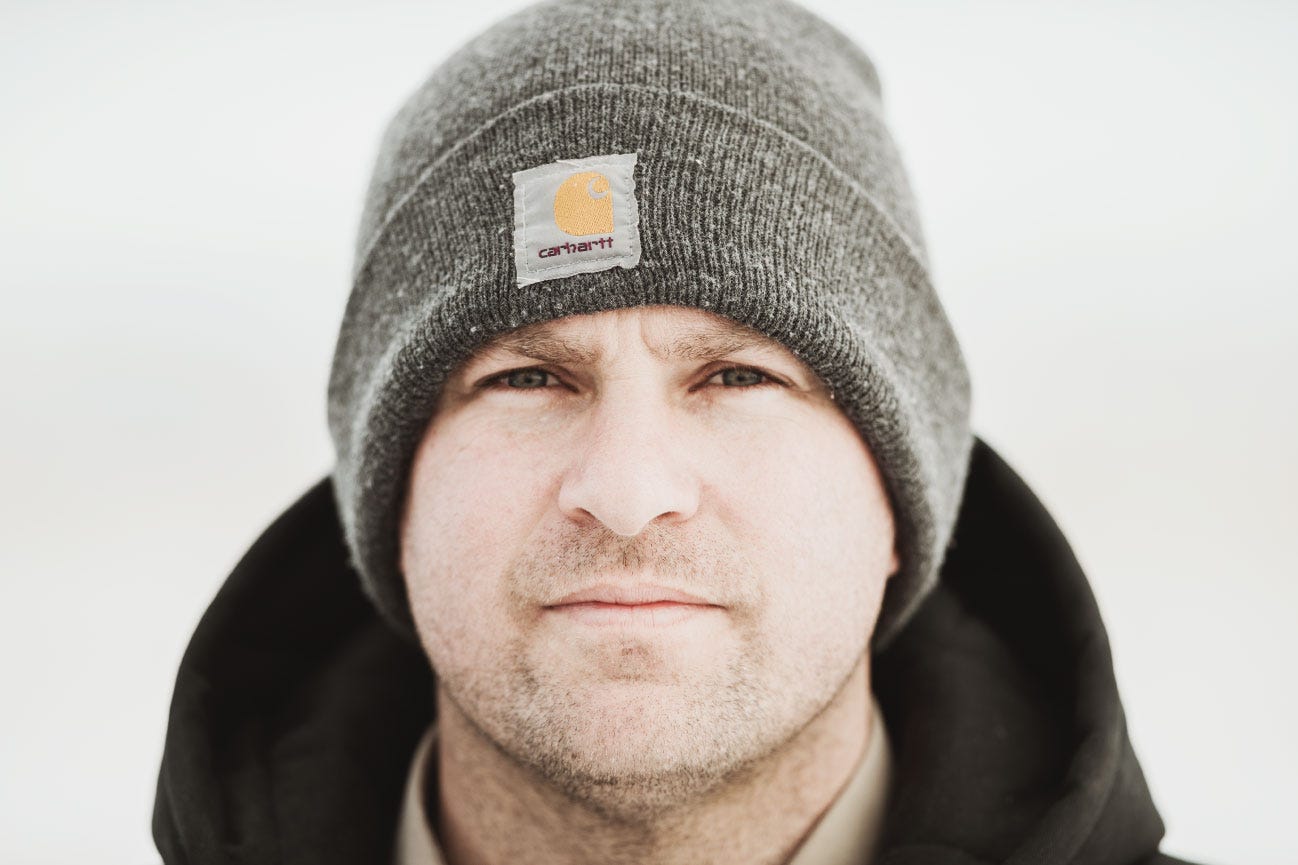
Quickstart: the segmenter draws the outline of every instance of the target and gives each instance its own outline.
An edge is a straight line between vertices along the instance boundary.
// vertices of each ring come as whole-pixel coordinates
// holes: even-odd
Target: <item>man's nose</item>
[[[690,518],[698,507],[699,480],[692,466],[684,439],[688,431],[666,397],[641,381],[636,386],[622,382],[609,388],[596,403],[574,441],[572,462],[567,468],[559,493],[559,505],[565,516],[578,521],[597,520],[616,533],[628,537],[637,535],[655,519],[684,520]]]

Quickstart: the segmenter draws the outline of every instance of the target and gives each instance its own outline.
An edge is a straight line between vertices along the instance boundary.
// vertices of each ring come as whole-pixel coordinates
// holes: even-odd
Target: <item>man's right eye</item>
[[[528,367],[510,370],[496,375],[481,382],[478,386],[484,389],[495,390],[536,390],[545,389],[547,377],[554,378],[553,374],[538,367]]]

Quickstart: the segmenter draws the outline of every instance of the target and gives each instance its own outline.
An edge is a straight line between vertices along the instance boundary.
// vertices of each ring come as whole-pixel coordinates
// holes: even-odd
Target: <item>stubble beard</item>
[[[476,733],[504,758],[549,789],[606,824],[656,833],[718,794],[739,785],[803,728],[776,695],[762,674],[770,654],[759,644],[700,679],[636,681],[633,677],[618,681],[595,679],[578,685],[550,680],[529,662],[525,647],[517,645],[506,656],[513,659],[507,668],[460,682],[466,693],[443,683],[447,694]]]

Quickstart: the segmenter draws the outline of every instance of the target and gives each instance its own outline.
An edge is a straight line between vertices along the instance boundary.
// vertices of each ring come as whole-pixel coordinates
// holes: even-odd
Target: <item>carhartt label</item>
[[[639,213],[635,193],[634,170],[638,154],[628,153],[559,161],[513,173],[515,213],[514,246],[518,286],[618,266],[633,268],[640,260]]]

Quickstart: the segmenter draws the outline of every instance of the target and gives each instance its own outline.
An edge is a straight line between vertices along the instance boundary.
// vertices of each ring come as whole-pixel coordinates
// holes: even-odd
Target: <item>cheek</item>
[[[443,670],[473,662],[469,656],[490,651],[488,646],[477,646],[484,634],[503,633],[509,610],[502,576],[525,545],[541,513],[537,508],[543,500],[528,487],[540,482],[542,473],[526,449],[508,447],[509,442],[467,429],[442,428],[422,444],[412,467],[409,506],[402,528],[401,563],[417,628],[434,666]]]
[[[828,423],[822,414],[801,423],[773,424],[743,450],[752,457],[745,463],[725,466],[713,477],[728,510],[725,519],[743,527],[743,541],[763,582],[770,628],[781,631],[783,644],[821,662],[853,661],[868,640],[888,576],[893,539],[892,515],[881,480],[856,430],[848,422]]]

